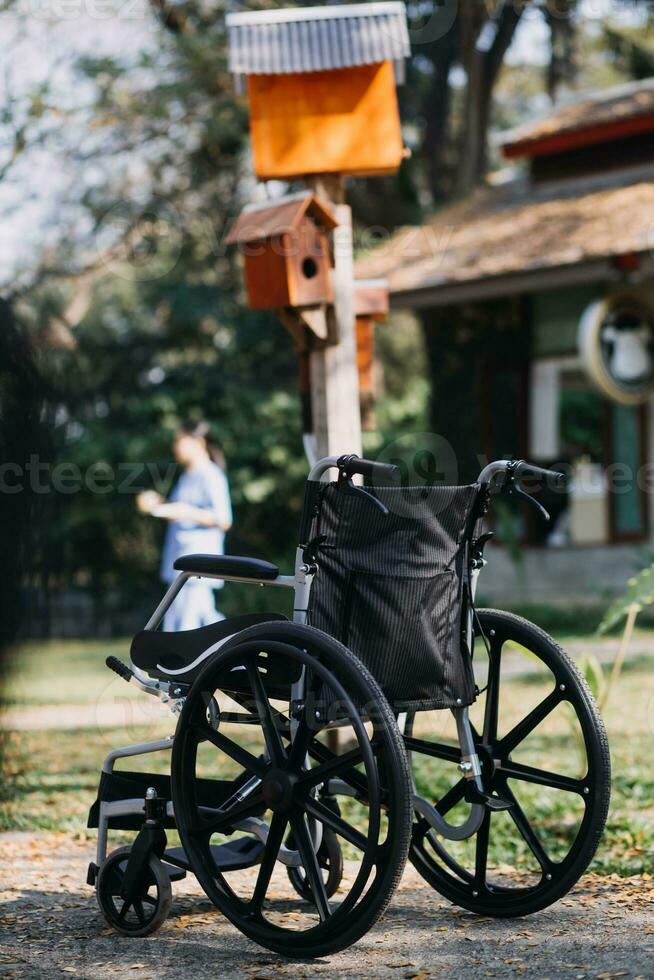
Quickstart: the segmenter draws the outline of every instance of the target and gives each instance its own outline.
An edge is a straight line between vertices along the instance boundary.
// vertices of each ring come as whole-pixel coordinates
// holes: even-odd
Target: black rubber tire
[[[156,855],[151,855],[149,864],[150,880],[140,899],[142,914],[133,906],[126,908],[123,916],[115,903],[120,901],[120,883],[124,874],[124,868],[130,855],[131,847],[125,846],[115,850],[109,854],[99,869],[96,884],[96,894],[99,906],[107,922],[115,930],[126,937],[141,937],[149,935],[158,930],[168,916],[172,903],[172,889],[169,876],[162,863]],[[127,916],[130,910],[133,913],[128,920]],[[151,895],[152,888],[156,894]],[[144,903],[149,911],[145,910]]]
[[[241,631],[207,662],[192,687],[178,721],[171,761],[172,793],[180,837],[192,869],[209,898],[242,933],[261,945],[287,957],[304,958],[326,956],[350,946],[368,932],[388,906],[405,866],[411,834],[412,796],[408,761],[396,720],[382,692],[370,673],[344,646],[315,628],[286,622],[270,622]],[[305,930],[283,928],[264,917],[267,883],[257,909],[237,897],[212,860],[207,834],[215,833],[216,819],[210,819],[210,831],[201,819],[194,786],[198,739],[217,743],[216,734],[207,734],[204,704],[217,688],[215,682],[235,667],[245,664],[254,686],[260,653],[267,650],[275,656],[286,656],[307,667],[322,684],[332,685],[352,722],[371,800],[364,803],[372,815],[368,827],[376,827],[376,838],[362,834],[361,859],[355,880],[335,911],[321,917],[320,923]],[[289,805],[297,821],[292,829],[296,832],[298,818],[321,812],[324,827],[327,807],[317,812],[314,799],[299,795]],[[374,753],[357,704],[369,705],[374,727]],[[329,776],[353,779],[359,759]],[[268,762],[255,760],[263,780]],[[382,809],[385,820],[386,839],[380,843]],[[324,750],[315,773],[330,761]],[[297,774],[306,775],[303,755]],[[341,836],[344,820],[332,827]],[[274,846],[269,857],[274,861],[278,852]],[[218,823],[225,828],[225,819],[218,817]],[[248,764],[256,772],[252,755]],[[317,748],[312,738],[310,754]],[[263,855],[259,875],[267,860]],[[234,758],[233,742],[228,748]],[[307,909],[303,900],[300,909]]]
[[[329,898],[336,894],[343,878],[343,854],[336,835],[330,828],[323,828],[322,840],[317,853],[319,865],[326,872],[324,876],[325,889]],[[288,867],[287,875],[297,894],[309,902],[313,902],[313,894],[305,873],[302,869]],[[288,847],[293,849],[292,834],[287,843]]]
[[[611,780],[610,754],[606,730],[591,691],[575,664],[554,639],[537,626],[514,614],[490,609],[479,609],[477,613],[476,635],[482,630],[491,639],[501,658],[501,647],[506,640],[512,640],[524,647],[545,664],[556,677],[555,694],[563,688],[566,693],[559,698],[572,703],[584,741],[588,770],[585,778],[573,781],[580,786],[576,791],[584,802],[584,814],[574,841],[566,856],[547,870],[541,865],[541,878],[537,886],[494,889],[486,888],[486,863],[484,867],[484,883],[470,875],[467,880],[430,847],[425,846],[424,826],[418,817],[414,823],[410,859],[423,878],[437,891],[455,904],[477,914],[496,917],[519,917],[542,910],[563,897],[586,871],[596,852],[604,830],[609,809]],[[502,775],[499,770],[483,777],[488,790],[506,791],[510,777]],[[502,754],[501,739],[496,738],[494,744],[486,745],[484,755],[491,760]],[[475,732],[475,740],[482,755],[483,737]],[[511,761],[510,748],[505,764],[515,772],[516,764]],[[492,819],[490,815],[487,834],[491,833]]]

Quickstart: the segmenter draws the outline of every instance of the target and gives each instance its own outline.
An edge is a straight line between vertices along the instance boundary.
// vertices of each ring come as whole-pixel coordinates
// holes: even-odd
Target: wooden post
[[[311,401],[316,458],[347,453],[362,454],[362,445],[354,301],[354,266],[351,209],[345,204],[344,181],[342,177],[322,176],[306,180],[313,191],[329,203],[338,221],[338,226],[334,231],[334,255],[335,265],[333,273],[334,297],[333,315],[339,343],[310,351]]]
[[[339,343],[310,351],[311,406],[315,456],[319,458],[332,455],[351,454],[362,455],[362,441],[354,295],[354,269],[352,219],[351,209],[345,203],[344,181],[342,177],[322,176],[308,179],[307,184],[322,198],[329,201],[338,223],[334,231],[333,314]],[[337,754],[341,745],[340,729],[336,728],[327,731],[327,749]],[[327,473],[325,479],[332,479],[334,474]]]

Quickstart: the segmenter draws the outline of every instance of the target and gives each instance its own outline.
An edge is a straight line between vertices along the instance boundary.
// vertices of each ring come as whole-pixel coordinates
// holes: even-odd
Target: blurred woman
[[[175,579],[174,561],[183,555],[203,553],[214,555],[224,554],[224,536],[232,524],[232,512],[228,481],[225,472],[222,452],[208,442],[210,428],[207,422],[188,421],[182,425],[175,435],[173,445],[173,455],[185,469],[167,501],[152,490],[138,496],[137,505],[142,512],[169,521],[162,557],[161,576],[167,585]],[[190,578],[164,617],[164,631],[175,631],[195,629],[224,618],[215,606],[214,591],[225,584],[219,580]]]

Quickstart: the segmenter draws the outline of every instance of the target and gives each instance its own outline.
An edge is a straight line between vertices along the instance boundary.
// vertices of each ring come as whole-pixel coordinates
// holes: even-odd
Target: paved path
[[[431,891],[411,868],[406,871],[403,883],[384,919],[354,948],[316,962],[290,962],[260,949],[240,935],[203,897],[194,879],[176,885],[172,916],[153,938],[129,940],[110,933],[98,911],[91,889],[84,885],[85,869],[92,852],[92,841],[77,841],[67,835],[7,834],[0,836],[1,885],[0,976],[33,980],[74,976],[91,980],[189,980],[235,978],[270,980],[274,977],[309,978],[391,977],[395,980],[424,980],[428,978],[470,980],[484,977],[575,978],[654,978],[654,878],[623,879],[588,876],[575,891],[555,907],[528,919],[505,921],[481,920],[457,909]]]

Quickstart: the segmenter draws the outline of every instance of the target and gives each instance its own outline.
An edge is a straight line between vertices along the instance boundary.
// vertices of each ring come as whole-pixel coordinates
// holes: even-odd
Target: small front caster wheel
[[[335,894],[342,880],[343,874],[343,860],[342,851],[335,833],[331,829],[324,827],[322,835],[322,841],[317,852],[318,864],[322,872],[326,893],[329,899]],[[287,873],[290,881],[298,895],[308,901],[313,903],[313,897],[310,884],[308,883],[306,874],[303,868],[289,867]],[[290,835],[286,845],[291,849],[295,847],[292,835]]]
[[[109,925],[123,935],[134,937],[146,936],[156,931],[168,916],[172,902],[172,890],[169,876],[160,859],[153,854],[149,861],[148,872],[137,897],[131,901],[126,900],[122,894],[123,882],[131,849],[127,846],[113,851],[106,859],[99,870],[96,885],[96,893],[99,906]]]

